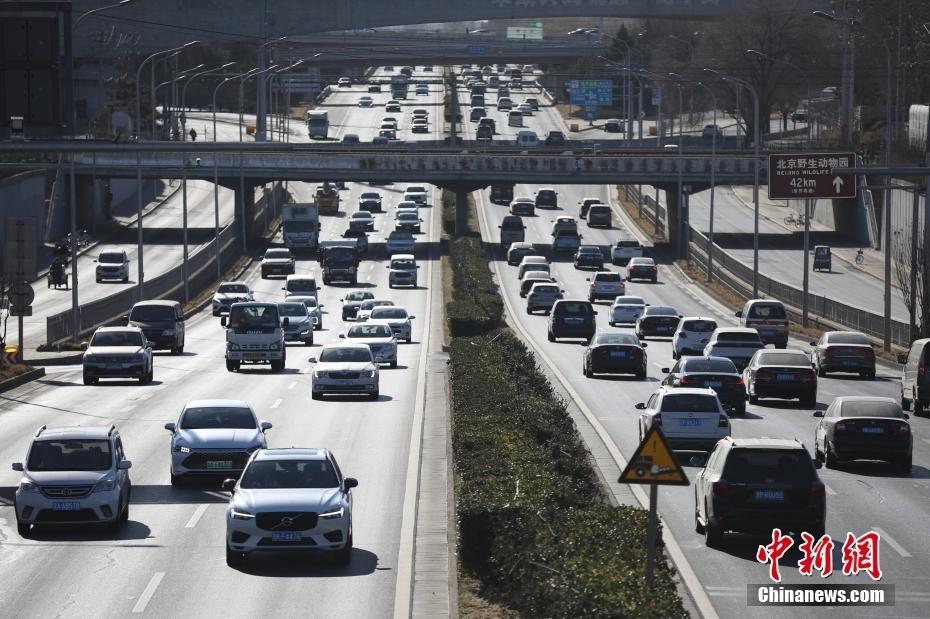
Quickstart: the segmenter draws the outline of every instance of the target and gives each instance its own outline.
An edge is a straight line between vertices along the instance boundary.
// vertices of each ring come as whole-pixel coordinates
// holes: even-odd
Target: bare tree
[[[915,325],[912,325],[912,339],[930,337],[930,320],[927,315],[930,310],[930,297],[924,287],[924,279],[919,265],[923,265],[926,257],[924,244],[922,239],[919,235],[916,250],[916,261],[913,257],[910,235],[899,235],[893,249],[893,262],[895,269],[895,279],[902,294],[903,300],[909,308],[916,299]],[[916,269],[915,286],[911,285],[912,272]]]

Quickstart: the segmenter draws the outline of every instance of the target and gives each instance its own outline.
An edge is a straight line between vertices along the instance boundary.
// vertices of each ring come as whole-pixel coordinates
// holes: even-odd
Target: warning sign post
[[[647,549],[646,580],[647,586],[651,588],[654,583],[654,571],[657,535],[657,498],[659,485],[689,485],[689,481],[684,471],[667,442],[658,425],[653,425],[646,433],[618,479],[618,483],[639,484],[649,484],[650,488],[649,508],[647,522]]]

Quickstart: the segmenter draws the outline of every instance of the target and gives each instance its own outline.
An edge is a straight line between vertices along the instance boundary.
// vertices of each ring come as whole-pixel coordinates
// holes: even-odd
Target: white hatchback
[[[682,318],[672,340],[672,354],[674,359],[678,359],[682,356],[693,355],[701,355],[711,336],[718,326],[715,320],[711,318],[691,316]]]
[[[621,324],[630,324],[635,323],[642,314],[648,305],[642,296],[625,295],[616,297],[611,307],[609,317],[609,325],[614,326]]]
[[[718,441],[730,435],[731,429],[729,419],[724,410],[715,391],[709,388],[687,388],[662,386],[653,394],[646,403],[639,403],[634,407],[641,411],[639,422],[640,441],[653,425],[659,426],[672,449],[711,451]]]

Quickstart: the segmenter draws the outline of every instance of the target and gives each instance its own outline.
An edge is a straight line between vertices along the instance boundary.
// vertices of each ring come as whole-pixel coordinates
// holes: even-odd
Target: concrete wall
[[[45,171],[31,171],[0,179],[0,247],[4,247],[7,239],[6,228],[6,217],[34,217],[36,225],[36,245],[40,248],[45,239],[46,219],[45,190],[46,179]],[[0,263],[3,259],[3,255],[0,251]]]

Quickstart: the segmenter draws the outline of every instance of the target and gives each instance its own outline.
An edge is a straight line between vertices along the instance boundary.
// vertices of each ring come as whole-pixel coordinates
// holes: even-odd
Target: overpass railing
[[[809,292],[807,296],[809,312],[809,318],[815,328],[832,329],[839,327],[853,329],[879,340],[884,337],[884,316],[868,310],[842,303],[828,297]],[[713,247],[714,260],[712,277],[738,296],[747,300],[752,298],[752,268],[730,254],[714,242]],[[792,320],[800,324],[803,301],[803,290],[773,279],[760,272],[757,279],[759,296],[776,299],[784,303]],[[689,248],[692,259],[706,272],[709,240],[701,231],[689,226]],[[911,331],[908,323],[892,319],[892,343],[907,348],[911,342]],[[656,202],[652,197],[646,196],[643,211],[646,218],[654,223]],[[634,187],[629,187],[627,195],[638,198],[638,193]],[[665,208],[659,204],[660,220],[664,222]]]

